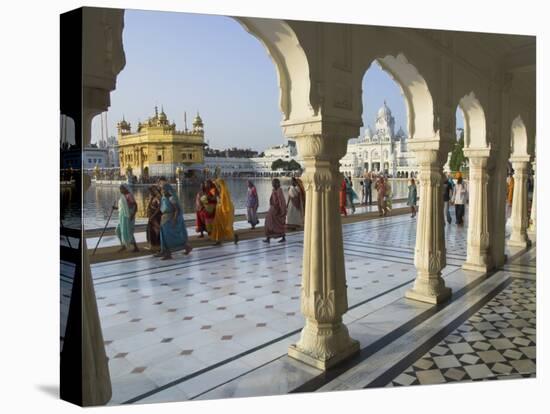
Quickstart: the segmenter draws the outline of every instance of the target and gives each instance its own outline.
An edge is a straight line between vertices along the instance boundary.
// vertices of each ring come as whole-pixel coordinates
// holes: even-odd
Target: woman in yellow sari
[[[210,238],[215,241],[215,245],[220,245],[223,240],[233,240],[235,244],[238,243],[238,235],[233,231],[234,215],[234,206],[231,200],[231,196],[224,180],[218,177],[214,182],[218,191],[218,202],[216,206],[216,210],[211,233]]]

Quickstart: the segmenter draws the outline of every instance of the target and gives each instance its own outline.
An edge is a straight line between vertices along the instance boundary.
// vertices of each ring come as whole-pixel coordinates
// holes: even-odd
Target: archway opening
[[[465,173],[468,168],[468,161],[464,154],[464,149],[466,146],[467,124],[465,121],[464,113],[460,105],[458,105],[455,114],[455,126],[456,124],[455,132],[452,143],[451,150],[448,154],[447,161],[443,168],[446,173],[449,173],[454,176],[457,172]]]
[[[237,209],[246,205],[246,189],[236,178],[270,175],[285,176],[295,164],[289,165],[292,158],[300,164],[295,143],[284,139],[279,122],[288,117],[292,111],[286,87],[290,74],[279,67],[286,64],[268,40],[259,42],[255,31],[262,31],[256,19],[236,19],[231,17],[134,10],[126,10],[123,38],[127,64],[118,77],[116,90],[111,93],[111,105],[107,114],[94,118],[92,125],[92,146],[99,150],[117,151],[116,160],[117,173],[112,181],[127,181],[139,183],[155,182],[162,175],[175,183],[178,167],[181,177],[187,180],[212,177],[216,173],[229,179],[228,184]],[[120,145],[120,123],[130,134],[145,133],[151,120],[154,124],[159,119],[180,132],[199,133],[189,139],[203,139],[204,150],[190,141],[185,145]],[[186,212],[192,213],[197,183],[191,188],[183,185],[179,191]],[[271,186],[270,181],[260,179],[257,184],[261,196],[259,211],[267,210]],[[291,34],[283,29],[270,26],[272,35],[285,45],[292,41]],[[116,189],[98,201],[102,207],[97,220],[105,218]],[[139,214],[143,218],[146,208],[147,193],[138,188],[135,193],[141,208]],[[276,159],[284,159],[285,165],[273,166]]]
[[[374,61],[364,75],[362,82],[363,127],[361,129],[360,137],[353,142],[356,146],[348,146],[348,153],[352,150],[361,161],[351,172],[355,177],[368,173],[385,174],[392,177],[397,177],[397,173],[403,171],[411,162],[407,148],[409,136],[407,107],[402,89],[381,65],[378,61]]]
[[[126,15],[123,39],[127,62],[117,81],[117,90],[112,92],[108,131],[116,131],[120,175],[113,186],[100,186],[96,182],[84,196],[85,225],[87,229],[108,227],[106,235],[117,244],[114,227],[117,223],[116,213],[109,219],[114,202],[120,198],[118,184],[131,178],[132,189],[137,205],[135,238],[138,243],[146,240],[145,227],[149,205],[148,187],[162,175],[174,184],[186,181],[177,191],[186,216],[188,232],[193,232],[196,196],[202,180],[211,177],[215,170],[228,184],[238,220],[247,225],[243,213],[247,206],[247,184],[243,175],[252,171],[257,189],[260,213],[268,209],[272,180],[259,177],[287,176],[290,163],[297,158],[294,142],[283,140],[280,125],[282,105],[284,117],[305,106],[290,107],[290,100],[278,106],[278,101],[284,101],[285,91],[278,88],[277,75],[280,81],[289,74],[278,74],[262,45],[232,18],[226,17],[129,10]],[[113,400],[121,402],[121,382],[132,383],[133,399],[173,380],[165,375],[168,365],[171,376],[175,371],[180,378],[190,370],[203,369],[263,343],[261,334],[243,344],[232,340],[232,333],[222,331],[235,321],[241,322],[240,332],[250,329],[241,314],[228,309],[236,297],[238,271],[232,276],[220,268],[225,278],[209,276],[197,267],[197,259],[183,274],[165,273],[122,284],[123,298],[117,303],[128,307],[117,315],[136,312],[141,315],[132,319],[123,316],[118,325],[105,322],[110,312],[101,301],[109,294],[105,285],[96,284],[101,319],[113,385]],[[158,342],[167,349],[179,342],[180,350],[169,358],[180,358],[176,364],[165,364],[163,370],[149,359],[158,354],[155,348],[145,349],[133,362],[154,375],[156,383],[140,380],[138,375],[117,369],[114,351],[122,325],[125,338],[143,334],[153,337],[163,332]],[[181,309],[193,305],[210,311],[211,320],[200,320],[198,313],[179,315]],[[95,118],[93,125],[93,142],[99,147],[102,118]],[[217,338],[209,352],[199,352],[199,343],[213,344],[208,337],[214,334]],[[161,301],[146,300],[162,290],[168,295]],[[279,172],[273,170],[273,161],[279,159],[285,161]],[[228,302],[215,307],[209,303],[221,297]],[[199,303],[196,297],[210,293],[216,295]],[[265,311],[264,305],[258,305],[249,315]],[[137,308],[130,304],[131,295],[138,301]],[[142,327],[139,322],[143,320],[155,326]],[[156,259],[149,257],[151,266],[157,268]],[[302,72],[308,76],[307,67],[301,67]],[[123,146],[122,137],[131,138]],[[142,288],[154,292],[143,295]],[[157,140],[152,131],[163,137]],[[187,173],[199,170],[201,175]],[[223,313],[226,321],[217,318]],[[171,301],[173,307],[164,308]]]

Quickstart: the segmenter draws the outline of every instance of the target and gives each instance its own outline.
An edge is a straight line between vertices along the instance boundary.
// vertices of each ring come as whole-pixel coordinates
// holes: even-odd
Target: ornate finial
[[[156,104],[155,107],[155,116],[158,117],[158,108]]]

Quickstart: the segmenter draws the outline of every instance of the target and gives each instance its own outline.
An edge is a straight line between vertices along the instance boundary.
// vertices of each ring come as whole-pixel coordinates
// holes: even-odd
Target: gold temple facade
[[[120,173],[126,176],[129,172],[138,177],[156,177],[161,176],[172,177],[176,175],[177,168],[186,169],[195,164],[202,164],[204,160],[204,125],[198,113],[193,122],[191,131],[185,127],[183,131],[177,131],[175,123],[170,123],[162,108],[160,114],[155,106],[155,115],[142,123],[138,123],[137,131],[132,133],[130,123],[123,120],[117,124],[119,157],[120,161]]]

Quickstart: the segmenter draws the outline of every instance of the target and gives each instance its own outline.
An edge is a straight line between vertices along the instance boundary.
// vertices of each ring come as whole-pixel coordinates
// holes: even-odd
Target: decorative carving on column
[[[468,222],[467,245],[467,257],[466,262],[462,265],[463,269],[483,272],[487,272],[493,266],[489,247],[490,239],[489,235],[488,202],[488,173],[487,168],[490,152],[490,148],[485,148],[477,149],[469,148],[464,150],[464,153],[469,159],[470,172],[469,177],[469,201]]]
[[[417,276],[413,288],[406,292],[405,298],[436,304],[443,302],[451,297],[451,289],[445,286],[445,283],[441,276],[441,271],[446,265],[446,255],[444,233],[443,201],[442,186],[443,179],[442,167],[447,155],[446,151],[440,147],[438,141],[419,141],[408,144],[415,153],[419,171],[418,180],[420,188],[419,196],[420,200],[417,221],[415,256],[414,262],[417,270]]]
[[[512,202],[511,222],[512,232],[508,244],[509,246],[520,247],[526,247],[530,242],[527,233],[528,218],[527,205],[527,178],[530,156],[512,156],[511,160],[514,171],[514,190]]]
[[[528,228],[528,232],[531,234],[536,235],[536,191],[536,162],[534,161],[532,162],[533,176],[533,193],[530,218],[530,223]]]
[[[350,338],[347,327],[342,321],[342,316],[348,308],[341,221],[338,209],[338,194],[343,177],[339,170],[339,159],[345,155],[348,139],[316,135],[301,135],[296,138],[299,152],[304,160],[305,172],[302,177],[306,192],[306,203],[301,298],[301,310],[306,320],[299,342],[289,347],[289,356],[316,367],[325,370],[359,351],[359,342]]]

